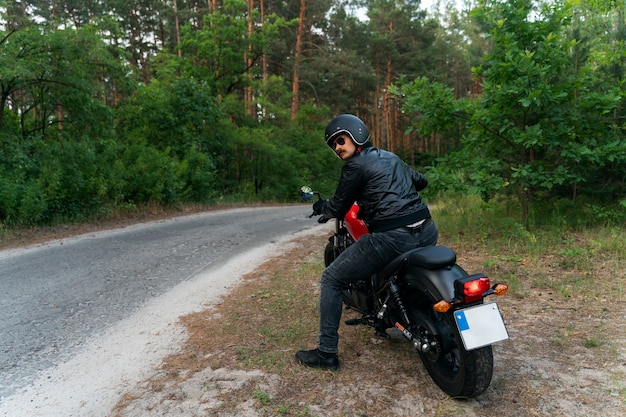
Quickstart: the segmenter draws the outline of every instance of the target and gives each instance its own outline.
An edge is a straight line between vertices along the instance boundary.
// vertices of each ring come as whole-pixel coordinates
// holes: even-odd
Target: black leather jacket
[[[365,148],[344,163],[339,183],[333,197],[326,201],[321,211],[327,218],[343,218],[356,200],[359,205],[359,217],[365,221],[370,232],[378,232],[385,231],[408,225],[431,217],[427,206],[422,202],[419,192],[427,186],[428,181],[422,174],[415,171],[393,153],[375,148],[370,146]]]

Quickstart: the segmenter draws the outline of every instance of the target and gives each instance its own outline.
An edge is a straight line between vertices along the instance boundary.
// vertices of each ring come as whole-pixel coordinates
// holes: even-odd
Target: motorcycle
[[[360,318],[348,320],[345,324],[354,325],[361,324],[371,326],[379,337],[389,338],[386,329],[397,328],[418,353],[428,373],[437,386],[449,396],[457,398],[471,398],[482,394],[490,384],[493,372],[493,355],[492,344],[508,339],[508,333],[496,301],[485,303],[485,298],[492,295],[502,296],[508,292],[508,285],[504,283],[491,284],[490,279],[482,273],[469,274],[456,263],[456,254],[452,249],[439,245],[414,249],[401,255],[369,279],[351,285],[343,292],[343,301],[346,307],[360,314]],[[359,205],[355,203],[344,219],[335,219],[335,230],[324,250],[324,262],[327,267],[348,247],[368,232],[366,224],[358,218]],[[316,196],[321,200],[321,194],[304,185],[299,191],[303,201],[310,202]],[[322,216],[317,221],[324,223],[330,220]]]

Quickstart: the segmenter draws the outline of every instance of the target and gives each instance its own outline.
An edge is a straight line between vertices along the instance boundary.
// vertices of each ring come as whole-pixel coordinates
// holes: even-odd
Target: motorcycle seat
[[[428,246],[414,249],[399,256],[395,259],[376,275],[388,277],[397,271],[401,266],[410,265],[416,265],[431,270],[450,267],[454,265],[456,261],[456,253],[451,249],[444,246]]]

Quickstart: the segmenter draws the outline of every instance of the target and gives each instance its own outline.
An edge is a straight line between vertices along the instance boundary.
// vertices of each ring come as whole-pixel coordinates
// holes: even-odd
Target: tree
[[[570,189],[570,197],[575,197],[578,185],[594,179],[586,169],[606,163],[604,147],[614,148],[615,138],[591,134],[589,121],[594,120],[594,131],[600,133],[597,123],[606,120],[603,116],[617,108],[621,98],[616,89],[590,91],[589,87],[596,83],[593,75],[573,72],[571,52],[579,41],[566,38],[563,28],[571,24],[572,11],[569,7],[547,3],[536,8],[530,1],[519,0],[510,2],[493,1],[477,12],[489,24],[494,47],[477,74],[484,79],[484,93],[474,120],[473,142],[486,152],[487,156],[501,161],[504,176],[517,191],[520,200],[524,222],[528,229],[530,204],[540,198],[554,196],[556,189]]]
[[[482,83],[482,95],[475,100],[454,100],[451,91],[430,84],[421,79],[403,87],[400,92],[406,96],[405,111],[421,114],[416,127],[444,131],[452,125],[454,118],[464,120],[467,132],[463,142],[462,156],[450,160],[465,167],[469,178],[486,199],[498,192],[508,192],[517,195],[524,224],[529,229],[530,205],[563,196],[563,190],[569,190],[568,198],[576,198],[579,184],[605,182],[610,179],[601,175],[601,167],[618,165],[623,167],[626,162],[622,128],[616,128],[610,115],[617,111],[625,95],[619,88],[604,86],[592,71],[572,71],[575,60],[572,55],[580,41],[568,38],[564,30],[571,22],[571,8],[551,3],[537,6],[526,0],[490,0],[474,11],[489,34],[493,47],[475,72]],[[437,122],[424,122],[425,117],[433,117]]]
[[[109,76],[118,73],[119,63],[109,54],[106,46],[98,37],[92,28],[56,30],[47,31],[31,25],[3,34],[0,43],[0,103],[3,108],[19,116],[22,137],[27,138],[35,134],[45,138],[49,127],[54,127],[58,131],[72,130],[79,137],[98,132],[111,132],[112,122],[110,111],[99,98],[105,93],[101,82],[105,73]],[[3,126],[4,111],[0,117],[0,130]]]
[[[265,23],[262,31],[249,31],[248,26],[248,20],[246,16],[248,9],[247,5],[244,1],[236,0],[225,0],[222,9],[206,16],[206,24],[199,29],[186,24],[182,31],[181,48],[184,55],[180,63],[181,76],[192,76],[210,83],[218,98],[233,93],[243,97],[245,88],[250,84],[249,72],[259,71],[259,64],[269,42],[276,34],[279,27],[285,24],[284,20],[272,15],[265,16]]]
[[[371,128],[381,147],[398,152],[408,144],[398,140],[404,137],[404,126],[399,110],[399,106],[388,88],[403,75],[413,78],[428,73],[431,67],[427,52],[434,41],[435,22],[426,20],[426,12],[419,9],[419,1],[409,0],[398,1],[384,0],[368,0],[367,4],[368,28],[370,35],[367,54],[377,80],[373,98],[374,102],[374,116],[370,123]]]

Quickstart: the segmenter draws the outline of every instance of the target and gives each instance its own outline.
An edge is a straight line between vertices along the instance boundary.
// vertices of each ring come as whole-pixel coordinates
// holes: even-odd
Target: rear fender
[[[455,264],[449,267],[433,270],[413,265],[406,267],[398,277],[401,284],[410,315],[415,324],[426,328],[430,334],[439,336],[443,349],[447,350],[454,347],[454,339],[447,321],[443,316],[450,313],[438,313],[433,309],[433,305],[440,300],[452,301],[455,297],[454,281],[469,275],[459,266]]]
[[[455,263],[454,265],[447,267],[433,270],[414,265],[407,265],[398,276],[400,284],[410,292],[417,291],[426,295],[433,304],[441,300],[452,301],[455,297],[455,291],[454,282],[458,279],[469,276],[463,269]]]

